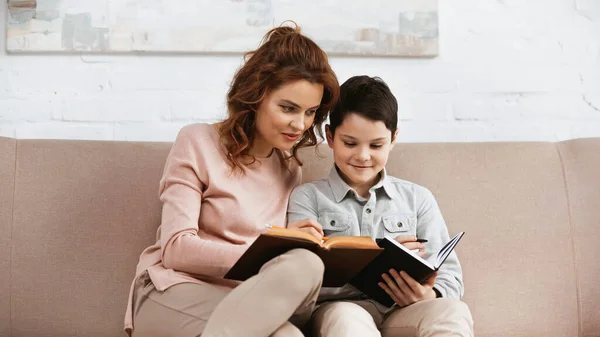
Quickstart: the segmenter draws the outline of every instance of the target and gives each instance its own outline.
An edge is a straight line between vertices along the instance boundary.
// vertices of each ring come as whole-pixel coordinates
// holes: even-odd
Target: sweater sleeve
[[[210,168],[204,157],[202,144],[210,144],[206,139],[206,135],[200,134],[203,130],[191,125],[183,128],[179,133],[168,156],[159,189],[160,199],[163,203],[161,229],[159,234],[163,266],[168,269],[172,269],[192,274],[216,277],[222,277],[235,262],[246,248],[245,246],[211,241],[198,235],[198,224],[202,202],[202,195],[206,187],[207,172]]]

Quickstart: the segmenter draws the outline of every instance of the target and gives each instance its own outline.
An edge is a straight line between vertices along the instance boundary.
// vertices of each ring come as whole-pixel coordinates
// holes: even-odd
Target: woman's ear
[[[331,148],[333,148],[333,135],[331,131],[330,125],[326,124],[328,125],[325,125],[326,136],[328,145]]]

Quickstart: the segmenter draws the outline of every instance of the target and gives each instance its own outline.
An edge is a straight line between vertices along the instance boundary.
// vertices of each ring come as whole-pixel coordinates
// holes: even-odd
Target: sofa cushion
[[[600,332],[600,287],[598,283],[600,279],[600,264],[598,260],[600,253],[600,245],[598,241],[600,237],[600,139],[582,139],[563,142],[558,146],[563,160],[571,214],[570,229],[573,233],[575,262],[578,277],[577,281],[581,315],[581,336],[597,336]]]
[[[11,232],[13,201],[14,178],[16,151],[16,140],[2,137],[0,137],[0,336],[10,336],[10,268],[11,246]]]
[[[13,336],[80,336],[111,337],[123,335],[123,321],[129,287],[134,275],[138,257],[142,250],[154,241],[160,218],[160,206],[158,196],[158,184],[170,144],[160,143],[19,140],[17,163],[13,239],[14,249],[12,260],[13,286],[12,298]]]

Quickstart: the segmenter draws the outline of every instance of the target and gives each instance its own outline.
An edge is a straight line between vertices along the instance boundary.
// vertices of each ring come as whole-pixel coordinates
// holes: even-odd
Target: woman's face
[[[256,115],[256,121],[257,135],[251,149],[250,154],[256,157],[268,157],[274,148],[285,151],[290,150],[293,146],[302,136],[306,130],[312,127],[316,112],[320,105],[323,95],[324,88],[322,84],[312,83],[304,79],[287,83],[268,93],[258,108]]]

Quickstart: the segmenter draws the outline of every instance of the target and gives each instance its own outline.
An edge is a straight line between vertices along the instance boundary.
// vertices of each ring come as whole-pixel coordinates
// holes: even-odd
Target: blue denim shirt
[[[342,179],[334,165],[327,178],[300,185],[294,189],[290,197],[287,214],[288,223],[310,218],[316,220],[323,228],[325,236],[369,236],[373,238],[394,238],[399,235],[410,235],[429,240],[425,245],[427,254],[435,253],[450,239],[446,224],[436,201],[431,192],[425,187],[387,175],[386,170],[382,171],[380,181],[369,190],[370,194],[368,199],[361,197]],[[434,287],[444,298],[460,299],[463,295],[462,269],[455,251],[447,259],[440,269]],[[325,289],[321,293],[320,299],[347,299],[358,297],[360,293],[352,287],[347,286],[339,289]]]

